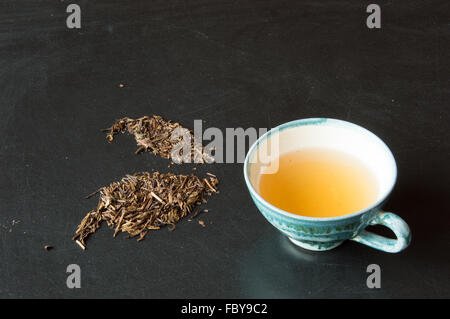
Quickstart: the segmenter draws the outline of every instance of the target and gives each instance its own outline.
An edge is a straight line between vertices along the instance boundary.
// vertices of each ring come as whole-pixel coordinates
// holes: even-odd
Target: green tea
[[[378,183],[374,175],[364,163],[355,157],[343,152],[326,149],[309,148],[295,151],[284,154],[278,158],[279,164],[278,171],[273,174],[262,174],[259,183],[259,194],[272,205],[290,213],[311,217],[334,217],[353,213],[368,207],[376,201],[378,194]]]

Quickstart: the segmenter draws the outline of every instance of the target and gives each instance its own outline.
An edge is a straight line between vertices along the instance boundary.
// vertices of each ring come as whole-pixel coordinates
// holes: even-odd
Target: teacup
[[[258,139],[251,147],[246,157],[244,165],[244,172],[245,180],[251,196],[258,209],[269,222],[284,234],[295,244],[305,249],[317,251],[323,251],[333,249],[349,239],[386,252],[395,253],[402,251],[408,246],[411,240],[411,232],[405,221],[393,213],[383,211],[382,207],[390,194],[395,184],[397,176],[397,166],[391,151],[384,142],[373,133],[362,127],[352,123],[340,120],[324,118],[313,118],[297,120],[283,124],[269,131]],[[284,211],[268,203],[258,192],[260,175],[271,171],[266,168],[275,163],[273,159],[287,152],[298,150],[311,147],[324,148],[345,152],[361,160],[374,174],[379,184],[379,190],[377,199],[373,204],[359,211],[336,217],[318,218],[302,216]],[[391,229],[397,238],[392,239],[364,230],[369,225],[382,225]]]

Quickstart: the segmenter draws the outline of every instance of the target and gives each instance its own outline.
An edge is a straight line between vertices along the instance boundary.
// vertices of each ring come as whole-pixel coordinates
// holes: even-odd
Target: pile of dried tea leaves
[[[150,117],[146,116],[136,119],[132,119],[127,117],[116,121],[110,128],[103,130],[107,132],[106,138],[112,143],[116,134],[128,132],[130,134],[134,135],[138,146],[136,154],[145,151],[149,151],[156,155],[157,154],[164,158],[172,158],[174,162],[178,164],[185,160],[186,156],[190,158],[189,162],[202,163],[206,162],[211,163],[214,161],[213,157],[207,153],[201,143],[195,140],[193,133],[179,124],[164,120],[161,116],[154,115]],[[190,154],[183,154],[182,140],[187,143],[187,149],[190,149]]]
[[[219,182],[216,176],[208,173],[208,177],[200,178],[194,175],[180,175],[143,172],[132,175],[128,175],[118,182],[113,183],[88,196],[88,198],[100,192],[97,209],[88,213],[79,225],[73,238],[84,250],[86,246],[85,239],[99,228],[102,221],[106,221],[109,227],[114,229],[114,238],[119,231],[129,233],[131,237],[139,236],[138,241],[143,240],[148,231],[158,229],[165,225],[169,225],[169,229],[173,230],[177,222],[192,212],[195,206],[206,202],[206,196],[218,192],[217,186]]]

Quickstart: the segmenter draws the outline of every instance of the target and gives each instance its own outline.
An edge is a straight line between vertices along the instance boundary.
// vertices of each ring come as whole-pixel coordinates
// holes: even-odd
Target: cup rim
[[[354,217],[365,213],[381,205],[391,193],[396,183],[397,177],[397,165],[394,157],[391,151],[385,142],[371,131],[361,126],[351,122],[332,118],[307,118],[303,119],[298,119],[281,124],[271,129],[257,139],[250,148],[246,156],[244,163],[244,176],[247,187],[253,196],[257,198],[262,203],[273,211],[282,215],[295,219],[314,222],[336,221]],[[284,129],[293,128],[299,125],[313,125],[331,123],[345,124],[347,126],[352,126],[365,132],[377,139],[385,148],[388,154],[391,158],[394,166],[394,173],[393,180],[390,186],[376,202],[366,208],[350,214],[332,217],[311,217],[294,214],[283,210],[267,202],[254,188],[249,179],[248,170],[249,159],[259,144],[270,136],[274,130],[279,130],[279,132]]]

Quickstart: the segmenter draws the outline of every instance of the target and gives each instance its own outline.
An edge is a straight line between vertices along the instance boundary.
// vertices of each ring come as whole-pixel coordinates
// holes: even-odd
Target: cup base
[[[312,251],[325,251],[330,250],[337,247],[343,243],[343,241],[322,242],[303,241],[299,241],[295,239],[288,237],[291,242],[296,245],[304,249]]]

